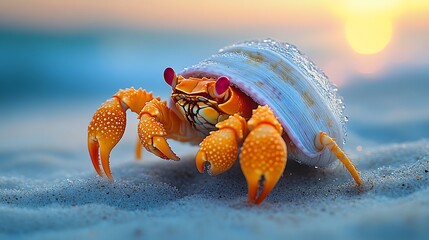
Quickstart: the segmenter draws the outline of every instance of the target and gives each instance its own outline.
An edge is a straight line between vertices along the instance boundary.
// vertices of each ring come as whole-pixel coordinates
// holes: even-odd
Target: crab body
[[[319,69],[292,45],[278,42],[269,40],[243,42],[228,46],[209,58],[176,74],[172,68],[167,68],[164,72],[164,79],[172,88],[171,101],[169,106],[144,90],[132,88],[121,90],[97,110],[88,128],[88,146],[92,162],[98,174],[102,175],[99,159],[107,177],[112,178],[109,165],[109,153],[121,138],[125,128],[125,112],[128,108],[139,115],[140,122],[138,127],[139,141],[137,151],[141,148],[140,143],[149,151],[164,159],[179,160],[166,142],[166,138],[201,144],[196,156],[196,164],[199,171],[215,175],[226,171],[232,166],[238,157],[248,184],[248,198],[250,202],[261,203],[273,188],[283,173],[288,158],[313,166],[325,166],[337,159],[341,161],[354,178],[357,184],[361,186],[361,180],[354,166],[341,149],[345,136],[345,120],[342,99],[338,97],[336,89]]]
[[[217,123],[227,119],[231,115],[237,113],[246,118],[250,118],[253,109],[257,108],[257,104],[248,96],[232,85],[230,91],[226,94],[219,97],[214,96],[210,96],[210,92],[214,95],[214,90],[217,78],[194,78],[184,79],[183,77],[179,77],[177,85],[173,87],[171,97],[172,103],[171,105],[176,108],[185,121],[186,121],[203,137],[207,136],[212,131],[217,129],[215,126]]]

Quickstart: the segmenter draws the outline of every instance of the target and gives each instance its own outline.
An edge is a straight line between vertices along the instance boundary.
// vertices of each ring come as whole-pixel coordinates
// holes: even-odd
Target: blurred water
[[[229,41],[225,39],[198,35],[193,36],[179,33],[133,32],[115,30],[109,31],[92,31],[69,33],[48,32],[25,30],[8,30],[2,29],[0,33],[0,82],[3,90],[0,99],[2,104],[9,104],[29,100],[55,100],[93,97],[98,96],[110,96],[119,89],[132,86],[141,87],[158,92],[170,91],[162,79],[162,73],[165,67],[170,66],[179,69],[206,57]]]
[[[427,92],[429,88],[429,72],[428,67],[405,67],[401,69],[394,69],[387,73],[377,77],[362,77],[355,81],[355,84],[344,87],[341,92],[345,99],[350,120],[348,127],[354,131],[354,134],[375,142],[379,144],[412,141],[429,137],[429,96]]]

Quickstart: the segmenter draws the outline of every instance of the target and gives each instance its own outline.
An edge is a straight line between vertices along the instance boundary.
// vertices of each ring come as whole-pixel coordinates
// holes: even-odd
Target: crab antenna
[[[215,93],[217,96],[221,96],[226,92],[230,85],[230,80],[225,76],[221,76],[216,80],[215,89]]]
[[[177,77],[173,68],[169,67],[167,67],[164,71],[164,76],[165,82],[169,85],[173,87],[177,84]]]

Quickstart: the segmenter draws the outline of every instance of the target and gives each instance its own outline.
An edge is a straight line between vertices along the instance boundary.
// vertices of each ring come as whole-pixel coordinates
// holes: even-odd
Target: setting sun
[[[387,17],[383,16],[364,16],[350,17],[346,20],[345,25],[345,33],[347,41],[354,51],[361,54],[373,54],[377,53],[381,51],[387,46],[390,41],[392,37],[392,24],[391,20]]]
[[[333,6],[333,10],[340,16],[343,18],[344,34],[348,45],[357,53],[365,55],[375,54],[380,52],[385,49],[387,45],[391,42],[394,28],[393,21],[400,11],[402,6],[400,1],[389,0],[369,1],[346,0],[338,4]]]

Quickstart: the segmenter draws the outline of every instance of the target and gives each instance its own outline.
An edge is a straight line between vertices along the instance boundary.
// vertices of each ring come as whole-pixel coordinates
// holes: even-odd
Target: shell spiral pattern
[[[337,93],[337,89],[328,79],[322,71],[293,45],[286,43],[282,43],[269,39],[259,41],[245,41],[223,48],[216,54],[192,67],[186,68],[179,74],[185,77],[212,77],[227,76],[233,84],[255,100],[259,105],[269,105],[281,123],[289,137],[298,150],[289,154],[299,162],[316,166],[324,166],[332,162],[335,158],[328,150],[320,151],[315,147],[314,138],[320,131],[324,131],[337,140],[337,144],[342,147],[345,142],[346,131],[345,124],[347,118],[343,115],[344,107],[343,100]]]

